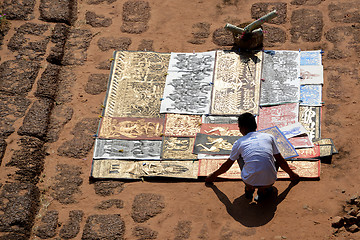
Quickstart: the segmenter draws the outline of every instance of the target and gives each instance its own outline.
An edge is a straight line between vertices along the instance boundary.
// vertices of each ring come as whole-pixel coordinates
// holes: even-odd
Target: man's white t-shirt
[[[270,134],[258,132],[249,132],[248,134],[242,137],[235,142],[232,148],[230,155],[230,159],[234,161],[238,160],[239,158],[243,158],[244,164],[241,174],[242,180],[246,183],[253,186],[263,186],[272,185],[276,181],[277,177],[277,171],[275,165],[275,161],[273,155],[280,153],[275,141],[275,138]]]

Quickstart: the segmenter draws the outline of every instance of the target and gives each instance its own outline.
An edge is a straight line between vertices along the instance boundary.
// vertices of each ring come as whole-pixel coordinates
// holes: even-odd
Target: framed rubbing
[[[287,161],[291,169],[297,173],[302,178],[320,178],[320,160],[314,161]],[[218,169],[226,160],[224,159],[217,159],[219,160],[211,159],[212,160],[201,159],[199,162],[199,176],[207,176]],[[225,173],[219,176],[219,178],[232,179],[241,179],[241,173],[239,165],[235,162],[230,169]],[[280,168],[279,167],[278,175],[278,179],[288,179],[289,175]]]
[[[313,84],[315,85],[301,85],[300,88],[300,105],[311,106],[321,106],[322,104],[322,85],[316,84],[318,85]]]
[[[249,52],[227,51],[217,51],[214,78],[214,84],[212,96],[211,111],[211,115],[238,115],[247,112],[258,115],[260,91],[261,66],[262,54],[261,52]]]
[[[226,136],[237,136],[241,137],[242,135],[239,130],[238,124],[213,124],[203,123],[202,125],[201,123],[201,128],[200,133],[209,135]]]
[[[199,165],[198,161],[190,160],[192,161],[143,161],[139,162],[139,168],[141,177],[167,177],[178,178],[197,179],[198,175],[198,169]]]
[[[99,132],[99,138],[113,139],[129,139],[158,140],[162,140],[162,136],[164,131],[164,118],[123,118],[107,117],[103,117],[101,120]]]
[[[262,132],[270,134],[274,136],[276,140],[277,144],[277,145],[282,156],[286,159],[298,156],[298,153],[288,140],[279,129],[277,126],[261,130],[258,130],[258,132]]]
[[[163,137],[163,143],[162,147],[161,158],[165,160],[196,160],[197,156],[194,154],[192,152],[194,144],[195,138],[183,137]]]
[[[95,140],[95,145],[93,157],[95,159],[117,159],[140,160],[147,159],[156,160],[160,160],[160,156],[162,141],[152,140],[130,140],[108,139],[99,139],[99,138]]]
[[[288,104],[284,104],[273,106],[268,106],[260,108],[259,112],[258,121],[258,129],[263,129],[271,127],[276,126],[280,128],[294,123],[298,122],[299,115],[299,104],[297,103],[290,103]]]
[[[311,140],[321,138],[321,107],[307,106],[300,106],[299,109],[299,121],[305,128],[308,132],[309,136]]]
[[[202,154],[214,154],[225,155],[230,154],[232,147],[235,142],[240,137],[236,136],[220,136],[210,135],[198,133],[196,136],[193,152],[193,153],[197,154],[201,153]]]
[[[165,83],[170,56],[168,53],[144,52],[116,51],[114,54],[114,62],[112,67],[109,86],[105,102],[104,116],[109,117],[142,117],[147,118],[160,117],[160,98],[162,97]]]
[[[263,106],[270,105],[274,105],[286,103],[298,103],[300,99],[300,53],[297,51],[275,51],[264,51],[263,63],[261,89],[260,105]]]
[[[201,124],[201,116],[195,115],[173,114],[166,114],[165,129],[164,135],[166,136],[181,137],[194,137],[197,135],[196,134],[200,132]]]
[[[167,74],[163,97],[161,104],[160,113],[200,114],[209,114],[210,110],[210,105],[215,59],[215,51],[210,52],[196,53],[171,53],[171,57]]]

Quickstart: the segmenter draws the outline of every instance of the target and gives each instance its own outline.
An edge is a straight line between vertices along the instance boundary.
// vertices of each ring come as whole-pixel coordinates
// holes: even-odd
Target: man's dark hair
[[[256,131],[257,127],[256,120],[254,115],[248,112],[241,114],[238,118],[238,124],[239,128],[241,126],[246,128],[250,131]]]

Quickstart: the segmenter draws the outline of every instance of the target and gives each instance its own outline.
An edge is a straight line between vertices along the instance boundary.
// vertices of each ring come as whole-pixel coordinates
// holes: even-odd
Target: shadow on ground
[[[256,227],[264,225],[268,223],[274,217],[277,207],[285,198],[290,191],[296,184],[290,183],[286,189],[279,195],[276,187],[272,187],[274,188],[273,194],[265,200],[261,202],[257,203],[245,198],[245,194],[244,194],[237,198],[232,202],[229,199],[218,187],[213,184],[208,184],[207,182],[206,186],[211,188],[214,192],[220,201],[224,204],[229,215],[233,217],[237,221],[243,225],[247,227]]]

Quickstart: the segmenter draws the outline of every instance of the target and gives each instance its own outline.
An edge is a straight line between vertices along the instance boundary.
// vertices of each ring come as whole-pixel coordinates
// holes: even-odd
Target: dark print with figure
[[[222,155],[226,154],[230,154],[230,152],[231,152],[234,142],[240,138],[239,136],[221,136],[202,134],[200,133],[196,136],[193,153],[197,154],[201,153],[208,154],[218,154]]]

